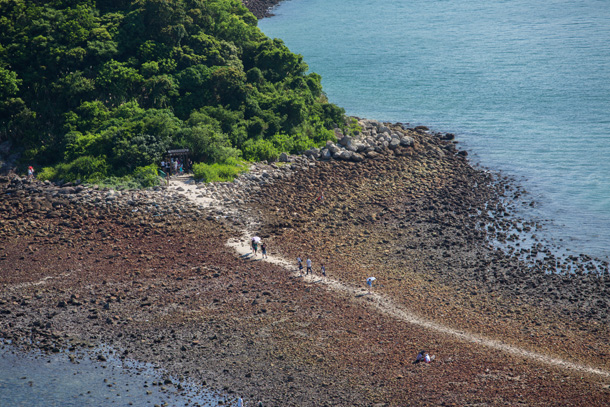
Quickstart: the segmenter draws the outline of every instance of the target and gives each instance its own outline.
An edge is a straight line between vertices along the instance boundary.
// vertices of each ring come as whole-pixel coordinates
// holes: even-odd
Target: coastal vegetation
[[[280,152],[298,152],[334,139],[333,127],[346,127],[343,109],[329,103],[321,88],[321,76],[309,72],[302,56],[290,52],[281,40],[267,38],[257,27],[257,19],[237,0],[138,0],[134,1],[74,0],[37,1],[9,0],[0,2],[0,128],[0,142],[10,141],[14,147],[22,149],[22,165],[36,164],[41,178],[71,181],[101,182],[108,179],[142,181],[142,185],[149,184],[156,165],[169,148],[190,148],[194,163],[205,163],[207,170],[215,163],[231,167],[239,160],[274,160]]]

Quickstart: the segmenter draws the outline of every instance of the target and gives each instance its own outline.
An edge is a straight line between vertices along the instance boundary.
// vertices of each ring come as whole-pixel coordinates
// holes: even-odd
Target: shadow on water
[[[155,405],[184,406],[216,406],[220,404],[231,405],[231,401],[187,381],[181,381],[166,375],[160,370],[151,365],[129,360],[121,360],[112,348],[102,347],[87,351],[63,352],[48,354],[37,351],[20,352],[14,345],[0,343],[0,404],[8,406],[48,407],[57,406],[67,407],[98,406],[151,406]]]

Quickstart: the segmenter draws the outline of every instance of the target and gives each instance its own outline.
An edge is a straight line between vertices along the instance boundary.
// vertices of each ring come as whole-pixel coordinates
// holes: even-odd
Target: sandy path
[[[205,207],[209,207],[212,206],[217,207],[221,205],[220,201],[215,200],[211,198],[205,197],[197,190],[197,186],[192,177],[187,175],[172,176],[167,189],[172,192],[176,192],[182,194],[190,200]]]
[[[451,328],[443,325],[420,317],[406,309],[394,303],[390,298],[375,292],[368,293],[364,288],[365,282],[362,287],[355,287],[331,278],[313,275],[309,276],[301,275],[296,268],[296,259],[292,262],[278,256],[269,256],[264,259],[258,259],[284,267],[296,277],[303,278],[306,282],[323,284],[328,290],[358,299],[365,297],[373,299],[373,301],[367,301],[365,305],[374,307],[379,311],[389,316],[405,322],[413,324],[465,341],[549,365],[605,377],[610,377],[610,372],[600,369],[572,362],[524,349],[498,341]],[[198,204],[208,207],[220,207],[227,209],[220,201],[201,196],[196,189],[196,185],[190,177],[180,176],[171,180],[168,189],[182,194],[189,199]],[[242,238],[231,239],[227,242],[227,246],[234,248],[239,256],[253,260],[250,245],[250,232],[244,229]]]

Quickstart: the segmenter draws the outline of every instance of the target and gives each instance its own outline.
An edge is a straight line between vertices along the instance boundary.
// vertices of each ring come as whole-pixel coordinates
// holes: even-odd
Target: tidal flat
[[[610,282],[606,265],[582,257],[555,258],[540,241],[531,247],[503,251],[492,242],[509,239],[508,230],[535,233],[536,225],[513,216],[512,202],[524,200],[518,187],[498,174],[475,168],[449,137],[386,122],[383,129],[413,139],[411,145],[386,147],[359,162],[340,159],[318,160],[310,156],[289,157],[285,163],[257,163],[248,178],[230,185],[192,186],[201,199],[212,199],[210,205],[198,205],[176,178],[172,187],[146,191],[111,191],[76,185],[58,185],[5,177],[1,179],[0,220],[0,336],[21,348],[48,352],[104,343],[130,359],[153,364],[208,389],[224,393],[230,401],[242,396],[248,406],[260,400],[268,406],[375,405],[607,405],[610,401],[608,309]],[[266,241],[272,262],[236,251],[229,241],[245,246],[254,234]],[[314,276],[298,276],[296,257],[312,259]],[[422,348],[437,356],[432,364],[412,364]],[[381,130],[380,123],[363,122],[363,137]],[[374,275],[378,283],[368,295],[363,280]],[[322,262],[328,276],[319,275]]]

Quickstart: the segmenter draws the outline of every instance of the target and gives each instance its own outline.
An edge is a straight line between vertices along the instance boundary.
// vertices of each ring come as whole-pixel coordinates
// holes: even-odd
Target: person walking
[[[377,279],[374,277],[369,277],[366,279],[366,283],[368,287],[368,291],[370,294],[374,281]]]
[[[34,176],[34,170],[33,166],[29,166],[28,169],[28,175],[27,177],[30,181]]]
[[[321,264],[321,272],[323,276],[326,276],[326,272],[324,264]]]
[[[261,248],[262,258],[267,258],[267,247],[265,242],[264,241],[261,245]]]
[[[253,238],[251,242],[252,251],[254,256],[255,257],[256,257],[258,249],[258,242],[257,240]]]
[[[308,258],[306,261],[307,266],[306,273],[307,274],[311,273],[312,274],[313,274],[312,267],[312,263],[311,259]]]
[[[299,257],[297,257],[297,263],[300,276],[302,273],[303,266],[302,261],[303,260]]]

